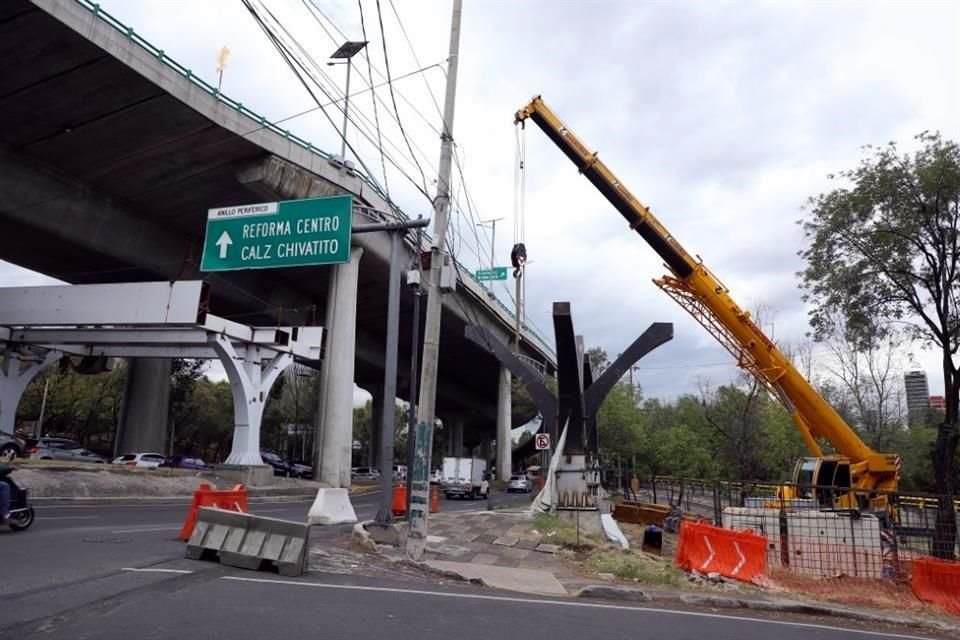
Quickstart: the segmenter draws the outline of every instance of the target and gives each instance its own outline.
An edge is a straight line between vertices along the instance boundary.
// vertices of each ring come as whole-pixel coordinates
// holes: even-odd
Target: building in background
[[[939,410],[940,411],[945,412],[946,406],[945,396],[930,396],[930,405],[931,409]]]
[[[907,408],[910,415],[919,417],[928,415],[931,405],[927,377],[924,371],[911,371],[904,375],[906,394]]]

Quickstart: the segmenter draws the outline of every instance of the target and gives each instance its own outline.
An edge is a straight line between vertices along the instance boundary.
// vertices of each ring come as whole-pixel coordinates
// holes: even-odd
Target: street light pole
[[[348,122],[349,101],[350,83],[352,64],[352,58],[347,58],[347,68],[345,94],[344,113],[342,131],[341,156],[346,163],[346,137]]]
[[[348,41],[341,45],[331,56],[332,59],[346,60],[347,69],[343,120],[341,152],[340,157],[342,162],[346,165],[346,149],[350,88],[350,83],[352,64],[352,57],[361,51],[367,45],[367,41]],[[328,67],[338,63],[336,62],[328,62]]]
[[[484,221],[476,223],[476,225],[484,227],[489,225],[491,228],[491,238],[490,261],[491,270],[496,269],[495,258],[495,239],[496,223],[505,219],[503,217]]]

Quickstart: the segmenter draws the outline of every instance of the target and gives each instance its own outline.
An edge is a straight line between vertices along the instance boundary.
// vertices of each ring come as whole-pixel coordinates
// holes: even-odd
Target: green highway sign
[[[221,271],[288,267],[345,263],[349,261],[352,218],[352,195],[223,207],[209,210],[200,271]]]
[[[476,270],[475,275],[476,279],[480,281],[501,280],[507,280],[507,267],[495,267],[495,268],[483,270]]]

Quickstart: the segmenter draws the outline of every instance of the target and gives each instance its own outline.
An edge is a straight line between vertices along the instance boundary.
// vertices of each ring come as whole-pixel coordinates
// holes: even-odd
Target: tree
[[[960,433],[957,414],[960,409],[960,372],[954,358],[960,344],[960,146],[935,134],[923,133],[916,137],[923,147],[912,155],[901,154],[894,142],[882,148],[867,147],[869,154],[857,168],[837,174],[847,184],[810,200],[810,214],[801,223],[810,245],[800,253],[808,264],[801,273],[808,300],[814,305],[810,322],[819,336],[825,335],[833,313],[841,314],[851,338],[864,347],[899,331],[940,351],[947,410],[934,445],[933,463],[936,491],[951,495],[955,489],[954,464]],[[936,555],[952,555],[957,532],[951,500],[945,500],[938,514],[937,527],[941,534],[933,547]]]
[[[610,363],[606,351],[599,347],[594,347],[586,350],[585,354],[591,366],[591,368],[594,379],[600,376]]]
[[[904,425],[905,419],[902,377],[899,375],[903,368],[900,356],[901,345],[893,335],[878,339],[858,348],[857,344],[850,339],[841,319],[837,317],[828,340],[831,362],[825,366],[841,387],[848,400],[846,404],[853,415],[852,423],[869,446],[880,451],[889,450],[897,433]]]

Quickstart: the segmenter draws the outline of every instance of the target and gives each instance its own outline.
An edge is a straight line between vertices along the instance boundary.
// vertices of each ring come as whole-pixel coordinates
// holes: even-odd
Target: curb
[[[665,592],[652,592],[629,588],[606,585],[588,585],[578,590],[573,596],[583,598],[599,598],[640,602],[680,602],[690,605],[715,608],[740,609],[769,612],[822,616],[873,623],[895,624],[930,630],[945,631],[956,631],[955,626],[933,620],[925,620],[897,614],[877,613],[853,610],[841,607],[808,603],[784,599],[762,600],[711,595],[688,594]]]
[[[192,503],[193,495],[180,496],[42,496],[30,496],[31,503],[36,506],[127,506],[148,505],[152,506],[165,505],[188,505]],[[255,503],[274,502],[278,503],[289,502],[305,502],[316,498],[316,489],[280,491],[275,493],[268,489],[248,488],[248,503]],[[359,491],[348,494],[352,497],[373,493],[375,491]]]

